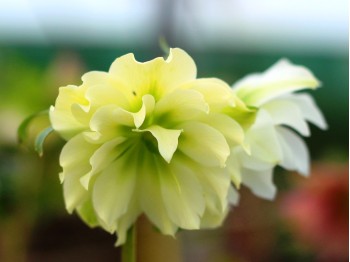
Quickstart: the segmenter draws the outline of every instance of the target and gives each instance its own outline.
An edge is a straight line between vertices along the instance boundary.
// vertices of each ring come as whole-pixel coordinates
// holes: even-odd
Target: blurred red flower
[[[344,165],[336,164],[319,164],[312,167],[312,176],[308,179],[298,180],[296,189],[288,193],[282,198],[281,205],[282,214],[292,226],[293,232],[302,243],[311,248],[316,252],[318,261],[347,261],[349,252],[349,181],[348,172],[349,168],[348,164]]]

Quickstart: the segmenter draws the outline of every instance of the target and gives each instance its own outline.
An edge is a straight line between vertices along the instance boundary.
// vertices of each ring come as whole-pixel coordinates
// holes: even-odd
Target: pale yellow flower
[[[250,155],[246,154],[241,148],[235,147],[235,154],[231,154],[231,158],[236,158],[239,163],[243,183],[251,189],[256,195],[269,199],[275,198],[276,189],[272,181],[273,169],[277,164],[288,170],[294,170],[306,176],[309,172],[309,156],[307,147],[303,140],[293,131],[295,131],[304,136],[310,136],[308,121],[325,130],[327,126],[322,114],[314,102],[311,96],[307,94],[292,93],[304,89],[316,89],[320,84],[313,74],[305,67],[291,64],[288,60],[282,59],[263,73],[259,74],[252,74],[245,77],[233,86],[234,91],[247,105],[259,108],[255,123],[246,131],[246,142],[250,148]]]
[[[235,169],[233,161],[227,161],[233,147],[243,144],[244,138],[244,130],[254,122],[255,110],[247,108],[233,93],[229,86],[221,80],[213,78],[196,79],[196,67],[192,59],[181,49],[171,49],[170,55],[166,60],[159,58],[143,63],[137,62],[131,53],[115,60],[108,72],[89,72],[82,77],[83,85],[61,87],[54,107],[50,111],[51,126],[68,141],[61,152],[60,163],[63,169],[60,177],[63,184],[65,203],[69,212],[76,210],[83,220],[91,226],[102,226],[106,231],[118,233],[118,245],[123,244],[128,230],[140,214],[144,213],[161,232],[168,235],[174,235],[178,228],[191,229],[219,226],[227,213],[228,207],[228,198],[235,202],[235,192],[229,194],[231,179],[239,186],[240,178]]]

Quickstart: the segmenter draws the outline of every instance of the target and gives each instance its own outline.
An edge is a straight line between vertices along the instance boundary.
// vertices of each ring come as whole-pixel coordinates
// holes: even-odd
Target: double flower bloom
[[[283,59],[264,73],[249,76],[241,80],[232,88],[217,78],[196,79],[196,64],[182,49],[171,49],[168,59],[159,58],[143,63],[137,62],[132,54],[119,57],[111,66],[109,72],[89,72],[82,77],[83,85],[61,87],[54,107],[49,111],[52,126],[67,142],[62,151],[59,161],[63,169],[60,178],[63,184],[65,203],[69,212],[76,211],[89,226],[100,226],[110,232],[116,232],[118,236],[117,246],[125,243],[127,231],[141,214],[145,214],[149,219],[163,234],[174,235],[179,228],[188,229],[213,228],[221,225],[231,204],[237,203],[239,186],[243,183],[257,195],[266,198],[273,198],[275,190],[272,180],[273,168],[278,165],[290,170],[296,170],[306,175],[308,171],[308,157],[306,145],[295,133],[284,126],[289,126],[303,135],[310,135],[306,120],[322,128],[327,128],[324,119],[310,96],[305,94],[292,94],[292,92],[306,88],[316,88],[319,84],[316,78],[304,67],[293,65]]]

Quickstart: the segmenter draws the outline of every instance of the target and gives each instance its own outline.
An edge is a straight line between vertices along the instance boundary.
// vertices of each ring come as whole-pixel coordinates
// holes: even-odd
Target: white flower
[[[288,170],[294,170],[305,176],[309,175],[309,156],[307,147],[303,140],[294,131],[303,136],[309,136],[310,133],[307,121],[322,129],[326,129],[327,125],[320,111],[309,94],[293,93],[303,89],[316,89],[320,84],[313,74],[305,67],[291,64],[288,60],[282,59],[263,73],[248,75],[233,85],[233,90],[238,97],[249,106],[257,107],[259,110],[255,122],[246,132],[246,142],[250,147],[250,156],[239,147],[235,147],[235,155],[238,159],[242,179],[242,183],[248,187],[257,195],[264,198],[270,199],[274,198],[276,191],[275,186],[272,181],[273,169],[277,164]],[[234,157],[232,153],[230,158]]]

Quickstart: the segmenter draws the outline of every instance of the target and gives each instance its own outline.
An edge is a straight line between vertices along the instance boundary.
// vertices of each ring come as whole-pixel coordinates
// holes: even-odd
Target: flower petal
[[[142,185],[140,188],[140,204],[142,209],[150,220],[163,234],[170,235],[174,235],[176,232],[178,227],[171,221],[165,206],[162,195],[161,188],[160,176],[162,176],[164,171],[158,168],[156,161],[159,161],[160,159],[151,154],[145,154],[145,157],[143,161],[142,166],[140,177],[140,185]]]
[[[91,199],[86,200],[84,203],[77,207],[77,212],[80,217],[85,223],[91,227],[95,227],[99,225],[99,222],[92,205]]]
[[[138,128],[142,125],[145,120],[146,116],[150,114],[153,110],[155,105],[155,100],[153,96],[151,95],[144,95],[142,98],[142,105],[141,109],[137,112],[136,113],[132,113],[134,120],[135,127]]]
[[[91,171],[87,173],[87,174],[80,178],[81,183],[86,190],[90,189],[89,188],[89,183],[92,176],[100,172],[106,168],[122,154],[127,148],[127,143],[122,144],[127,139],[123,137],[118,137],[105,143],[95,151],[89,161],[91,166]]]
[[[155,113],[156,121],[168,126],[172,127],[176,123],[185,121],[190,120],[196,117],[200,114],[209,112],[209,107],[201,93],[195,90],[177,90],[161,98],[156,105],[154,115]]]
[[[223,223],[223,222],[227,216],[229,210],[226,206],[226,210],[223,212],[216,212],[216,211],[209,208],[207,208],[204,214],[201,219],[201,229],[211,229],[216,228],[222,225]]]
[[[230,178],[229,172],[225,169],[217,167],[206,167],[199,164],[194,161],[188,157],[182,154],[176,154],[176,160],[178,164],[183,166],[188,167],[193,171],[197,178],[201,186],[205,200],[206,204],[206,208],[210,207],[211,211],[222,212],[226,209],[227,205],[227,197],[228,189],[231,183]]]
[[[211,111],[218,112],[224,106],[228,105],[234,107],[236,104],[236,96],[228,84],[221,80],[216,78],[200,78],[185,84],[181,88],[195,90],[199,92],[204,96],[205,100],[210,106]]]
[[[224,213],[227,206],[227,197],[228,191],[230,184],[230,177],[228,173],[223,171],[221,168],[207,168],[205,171],[203,167],[197,174],[197,178],[200,183],[204,193],[207,207],[211,207],[210,208],[212,212],[220,213]]]
[[[99,218],[105,222],[107,226],[113,228],[115,225],[115,221],[127,212],[129,205],[129,203],[133,195],[136,194],[135,187],[137,171],[137,165],[132,163],[137,163],[138,159],[138,156],[133,156],[133,150],[129,150],[110,165],[97,177],[93,188],[92,197],[94,209]]]
[[[191,57],[181,49],[176,48],[170,50],[169,56],[166,61],[162,58],[157,58],[144,63],[137,62],[133,54],[128,54],[117,59],[115,61],[111,66],[109,71],[112,76],[119,78],[130,92],[137,96],[142,96],[146,94],[152,94],[156,99],[173,90],[181,84],[196,78],[196,67]]]
[[[71,108],[73,104],[88,105],[88,101],[84,97],[86,86],[74,86],[70,85],[70,86],[61,87],[59,90],[59,94],[56,100],[55,107],[52,106],[50,109],[50,119],[53,129],[57,131],[63,138],[67,140],[71,138],[86,128],[86,126],[77,120],[72,113]]]
[[[90,158],[95,151],[98,147],[98,145],[93,145],[87,142],[84,138],[82,134],[78,134],[67,142],[62,149],[59,160],[60,164],[64,171],[59,176],[62,183],[65,179],[67,174],[76,173],[81,173],[82,166],[89,166],[87,173],[91,168],[89,161]]]
[[[123,108],[127,109],[130,107],[130,103],[129,99],[125,94],[125,88],[122,82],[121,82],[116,79],[112,79],[108,73],[104,72],[90,72],[84,75],[83,80],[86,79],[90,80],[88,82],[94,82],[94,84],[90,84],[87,90],[86,94],[86,98],[90,103],[92,108],[96,109],[100,107],[105,105],[112,104],[117,105]],[[91,78],[99,78],[93,81],[91,79]]]
[[[236,187],[237,188],[239,188],[242,180],[241,175],[240,166],[241,168],[241,163],[239,162],[239,158],[236,152],[237,147],[235,148],[231,148],[231,153],[227,160],[226,164],[226,168],[228,172],[230,175],[231,180]],[[242,154],[245,154],[242,149]]]
[[[80,184],[80,178],[91,170],[89,159],[97,148],[97,147],[86,142],[86,141],[81,134],[76,136],[69,140],[63,148],[60,157],[60,164],[64,171],[60,174],[60,178],[63,183],[63,190],[66,207],[68,212],[72,212],[74,208],[80,204],[86,198],[88,193],[86,189]]]
[[[177,48],[171,48],[168,57],[165,62],[164,66],[160,67],[160,71],[158,77],[158,85],[163,87],[163,88],[166,93],[170,92],[182,84],[195,79],[197,72],[196,66],[193,60],[186,52],[181,49]]]
[[[228,200],[230,204],[234,206],[238,205],[240,198],[240,196],[238,192],[234,187],[232,184],[229,188],[228,195]]]
[[[134,100],[139,98],[146,94],[149,88],[151,82],[149,69],[150,65],[154,64],[156,60],[163,60],[158,58],[151,61],[145,63],[141,63],[136,60],[133,54],[129,54],[125,55],[118,58],[113,62],[109,70],[109,74],[111,78],[119,82],[120,81],[125,88],[123,90],[124,94],[130,102],[134,97]]]
[[[246,104],[254,106],[260,106],[270,100],[279,96],[303,89],[308,88],[314,89],[320,85],[319,81],[315,77],[306,67],[294,65],[284,58],[263,73],[248,75],[236,83],[233,87],[236,93]]]
[[[265,110],[269,113],[273,120],[275,125],[285,125],[290,127],[294,129],[304,136],[309,136],[310,132],[309,128],[306,122],[303,117],[303,114],[297,105],[294,103],[284,99],[277,99],[267,103],[263,106],[264,110]]]
[[[268,199],[270,200],[274,199],[276,192],[276,188],[273,182],[272,175],[273,177],[273,169],[271,168],[272,169],[263,170],[255,171],[257,170],[243,169],[242,172],[242,176],[243,184],[250,188],[254,194],[262,198]]]
[[[102,143],[108,141],[117,137],[126,135],[127,131],[130,131],[134,124],[134,119],[132,113],[126,111],[115,105],[107,105],[102,107],[101,107],[95,112],[90,121],[90,131],[83,132],[85,137],[90,143]]]
[[[133,195],[129,203],[128,211],[123,215],[119,218],[117,223],[116,228],[118,238],[116,243],[115,246],[120,246],[125,243],[127,236],[127,232],[133,224],[134,224],[141,213],[141,210],[138,204],[138,198],[137,194],[133,194]]]
[[[238,145],[243,145],[244,141],[244,131],[242,127],[232,118],[223,114],[213,113],[207,116],[206,116],[201,119],[201,122],[205,123],[213,127],[222,133],[226,139],[230,146],[230,147]]]
[[[86,189],[80,184],[80,180],[81,176],[88,172],[88,166],[83,166],[85,167],[81,167],[83,172],[79,173],[72,173],[68,175],[65,176],[65,179],[63,183],[63,192],[65,203],[66,208],[68,212],[68,213],[72,213],[74,209],[87,199],[88,195],[88,193]]]
[[[230,153],[230,149],[228,145],[224,136],[218,131],[212,127],[208,125],[197,122],[188,122],[177,127],[184,130],[179,140],[179,150],[192,159],[206,166],[217,166],[224,167],[226,160]]]
[[[157,125],[153,125],[143,130],[137,130],[135,131],[142,132],[150,132],[156,139],[158,143],[158,148],[159,152],[164,159],[165,160],[166,160],[169,164],[178,146],[178,139],[182,131],[183,130],[179,130],[167,129]]]
[[[282,158],[282,152],[280,147],[279,142],[273,122],[269,114],[262,109],[260,109],[255,124],[247,131],[246,135],[247,141],[250,146],[251,156],[257,158],[263,162],[266,162],[272,164],[277,164]]]
[[[170,165],[163,162],[157,161],[159,169],[163,171],[160,178],[162,197],[168,214],[173,222],[180,227],[186,229],[199,229],[200,225],[200,217],[204,214],[205,204],[200,184],[195,175],[188,167],[178,164],[177,161],[173,161]]]
[[[296,104],[297,104],[305,119],[318,127],[322,129],[327,129],[327,124],[323,116],[323,115],[315,103],[313,98],[308,94],[289,94],[291,95],[284,97],[290,101],[292,101]]]
[[[231,106],[227,105],[226,106],[222,108],[220,112],[225,114],[229,116],[239,123],[244,130],[247,130],[255,121],[257,112],[257,108],[249,107],[248,106],[244,104],[244,102],[237,98],[235,98],[235,106]]]
[[[291,131],[285,128],[281,127],[277,127],[277,132],[280,143],[283,153],[283,158],[280,164],[283,167],[288,170],[295,170],[306,177],[309,173],[309,155],[307,147],[304,141],[298,136]]]

